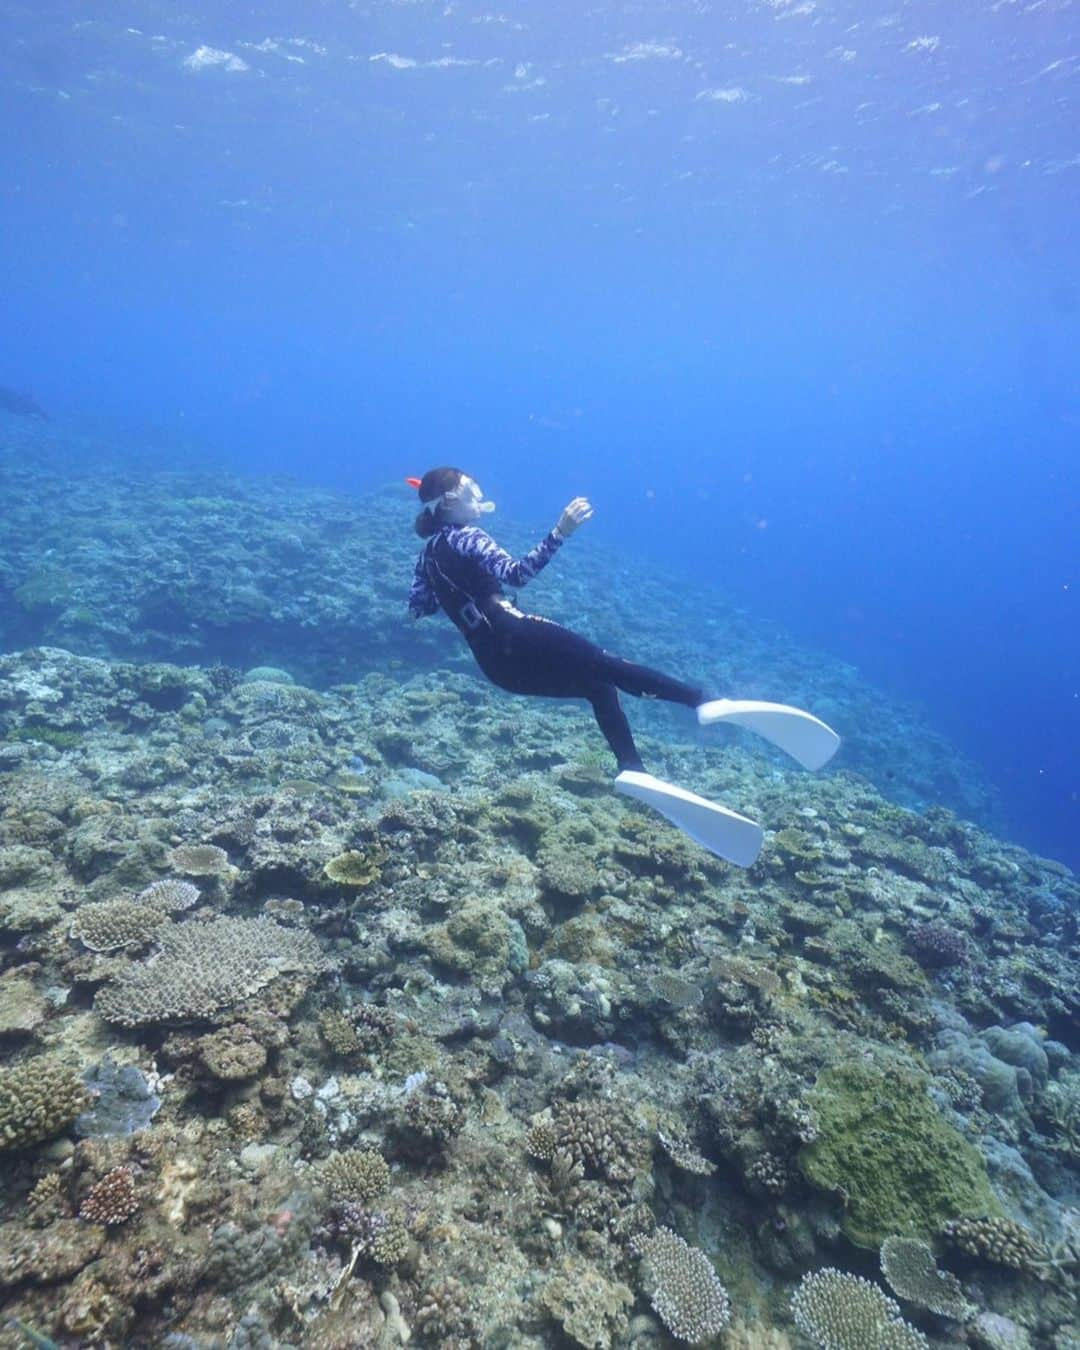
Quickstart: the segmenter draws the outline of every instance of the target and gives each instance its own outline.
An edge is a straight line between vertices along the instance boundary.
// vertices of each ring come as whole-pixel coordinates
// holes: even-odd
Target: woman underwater
[[[711,698],[708,692],[612,654],[557,623],[519,610],[502,591],[503,583],[517,590],[538,574],[593,511],[586,497],[571,500],[549,534],[517,561],[475,522],[495,509],[474,480],[458,468],[439,467],[406,482],[417,489],[422,508],[415,522],[416,533],[426,542],[418,558],[408,600],[409,613],[416,619],[443,609],[466,640],[480,668],[494,684],[513,693],[588,700],[618,765],[615,789],[649,804],[712,852],[747,867],[756,859],[762,842],[762,827],[742,816],[646,773],[619,698],[619,690],[640,697],[659,698],[695,709],[701,725],[724,719],[751,728],[788,752],[807,768],[820,768],[836,750],[840,740],[832,730],[808,713],[782,705]]]

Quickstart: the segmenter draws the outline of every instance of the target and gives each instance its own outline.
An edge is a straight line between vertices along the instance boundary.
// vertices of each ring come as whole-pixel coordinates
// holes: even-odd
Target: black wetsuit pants
[[[499,687],[515,693],[563,698],[583,698],[589,700],[600,728],[617,759],[619,770],[641,770],[643,766],[618,695],[619,690],[640,697],[656,698],[695,708],[709,697],[702,689],[684,684],[664,674],[612,654],[565,627],[545,619],[522,613],[505,602],[490,602],[484,605],[485,622],[468,634],[469,646],[486,676]]]

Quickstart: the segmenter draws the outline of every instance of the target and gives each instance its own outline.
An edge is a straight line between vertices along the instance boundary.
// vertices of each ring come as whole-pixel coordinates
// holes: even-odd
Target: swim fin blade
[[[758,857],[763,841],[763,829],[757,823],[726,808],[642,771],[624,770],[615,779],[616,790],[653,808],[707,850],[741,867],[750,867]]]
[[[806,711],[781,704],[748,700],[715,699],[698,706],[697,711],[699,725],[709,725],[717,721],[729,721],[753,731],[787,753],[808,770],[820,769],[832,758],[840,744],[840,736],[822,721]]]

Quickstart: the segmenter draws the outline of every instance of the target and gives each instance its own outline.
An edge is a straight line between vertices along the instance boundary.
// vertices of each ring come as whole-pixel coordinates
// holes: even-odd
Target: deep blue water
[[[546,528],[570,494],[593,496],[598,536],[700,579],[918,702],[1000,785],[1014,839],[1079,864],[1080,630],[1077,609],[1080,286],[1076,232],[1080,202],[1080,11],[1066,0],[683,3],[394,3],[160,4],[0,0],[1,383],[30,390],[61,420],[96,426],[153,457],[193,454],[358,490],[446,461],[469,467],[506,511]]]

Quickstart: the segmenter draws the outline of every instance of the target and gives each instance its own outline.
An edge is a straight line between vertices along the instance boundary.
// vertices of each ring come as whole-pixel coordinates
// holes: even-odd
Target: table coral
[[[280,975],[293,972],[308,977],[331,967],[314,936],[305,930],[284,927],[267,918],[220,918],[205,924],[191,922],[173,927],[161,935],[159,953],[150,961],[131,966],[98,993],[94,1008],[106,1020],[129,1028],[156,1023],[212,1020],[256,993]]]

